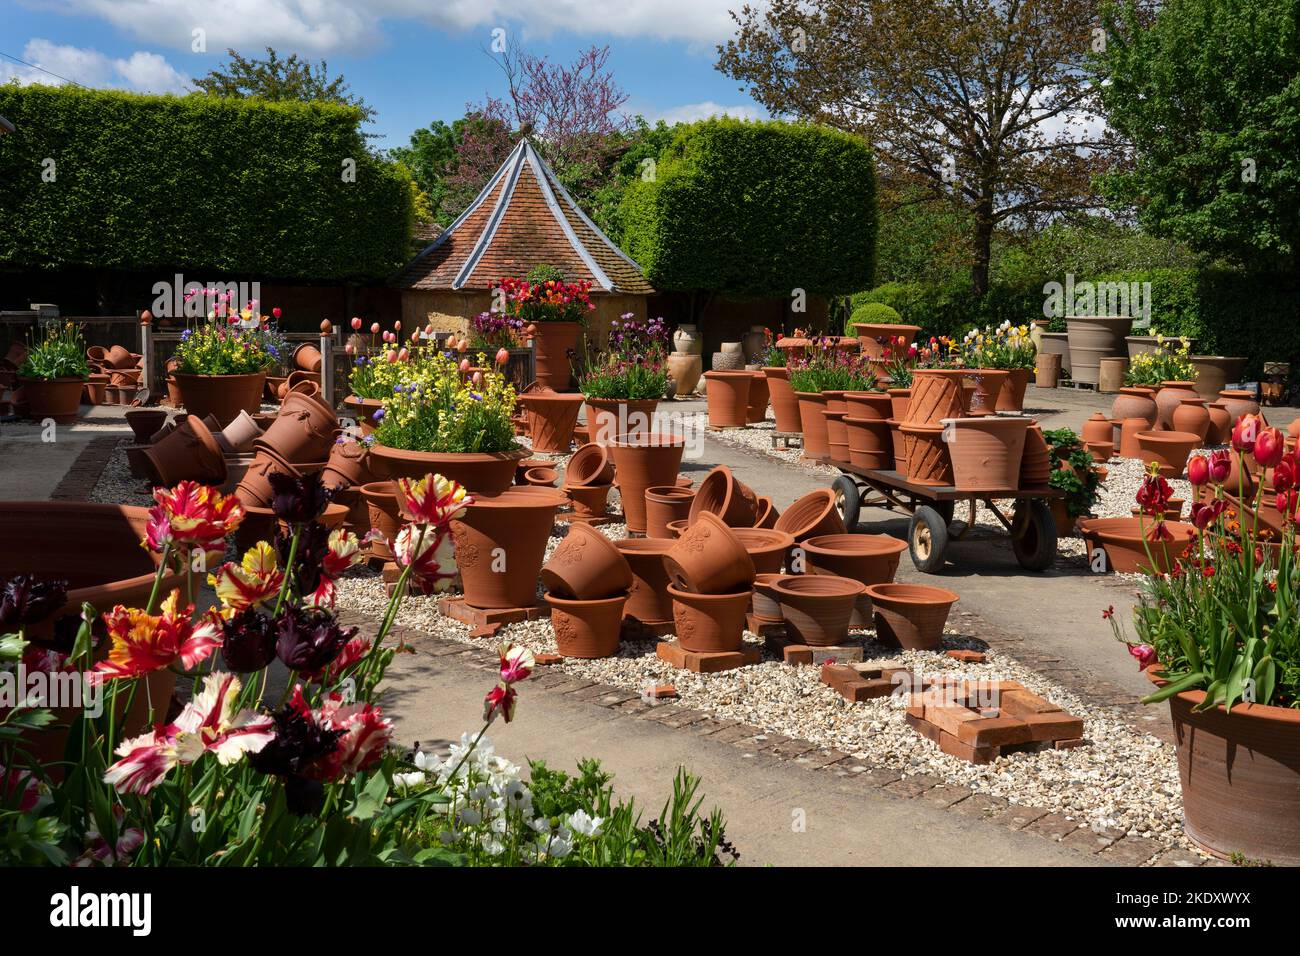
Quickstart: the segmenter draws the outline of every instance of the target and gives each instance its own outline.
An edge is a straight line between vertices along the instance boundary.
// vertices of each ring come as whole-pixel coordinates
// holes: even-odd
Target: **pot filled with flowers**
[[[662,319],[656,318],[643,323],[634,321],[631,312],[612,323],[606,348],[589,352],[578,386],[586,400],[589,441],[608,446],[618,436],[650,433],[657,403],[666,395],[669,385],[666,360],[668,344],[668,331]]]
[[[836,419],[828,418],[826,412],[847,413],[845,392],[868,392],[876,389],[876,377],[868,360],[860,354],[839,348],[834,340],[826,337],[820,337],[811,341],[804,358],[790,360],[789,383],[798,400],[804,441],[803,457],[814,459],[834,458],[845,462],[849,460],[848,435],[841,414]]]
[[[1139,353],[1131,357],[1124,384],[1128,387],[1142,387],[1157,389],[1164,383],[1171,381],[1194,383],[1197,377],[1197,369],[1190,357],[1188,339],[1166,339],[1159,337],[1161,346],[1153,351]]]
[[[538,384],[559,391],[569,391],[573,384],[571,360],[576,351],[587,313],[596,309],[589,296],[591,284],[584,280],[574,283],[565,282],[562,271],[548,265],[540,265],[531,270],[525,278],[502,278],[493,288],[494,295],[498,290],[505,296],[505,314],[521,321],[521,334],[532,337],[535,351],[535,378]]]
[[[905,324],[900,314],[886,303],[868,302],[855,308],[846,322],[846,334],[857,336],[863,353],[868,359],[879,360],[884,359],[885,349],[901,339],[904,348],[908,347],[921,329],[917,326]]]
[[[173,375],[183,403],[190,414],[203,418],[211,413],[224,428],[244,410],[251,415],[259,411],[267,373],[281,361],[276,342],[282,341],[271,322],[271,316],[257,314],[251,304],[238,311],[224,299],[220,299],[203,324],[185,329],[175,355],[178,363]]]
[[[85,356],[86,348],[79,328],[71,323],[48,323],[41,339],[30,343],[25,358],[16,371],[16,383],[22,390],[22,402],[30,419],[39,421],[49,418],[60,424],[76,420],[85,384],[90,380],[90,368]]]
[[[372,323],[369,329],[369,341],[362,337],[363,321],[355,316],[350,322],[354,331],[345,348],[351,360],[348,377],[348,394],[343,400],[343,405],[355,414],[357,425],[363,437],[372,434],[377,426],[383,398],[393,393],[394,387],[409,376],[409,349],[402,348],[398,341],[399,330],[389,331],[383,330],[378,322]]]
[[[1007,375],[994,397],[992,410],[999,412],[1018,412],[1022,410],[1027,384],[1035,366],[1037,350],[1030,336],[1028,326],[1013,326],[1005,320],[1000,326],[975,333],[967,333],[973,348],[972,365],[982,370],[1006,371]]]

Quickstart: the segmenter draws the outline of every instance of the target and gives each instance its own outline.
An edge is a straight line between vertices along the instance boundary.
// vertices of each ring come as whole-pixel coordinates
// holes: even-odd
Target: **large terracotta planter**
[[[1174,411],[1171,417],[1171,423],[1174,431],[1196,433],[1200,439],[1203,446],[1205,444],[1211,424],[1210,412],[1206,407],[1205,398],[1185,398]]]
[[[1018,488],[1026,431],[1031,421],[1027,416],[994,416],[986,418],[966,418],[953,420],[948,449],[951,461],[954,488],[964,491],[982,491],[1013,490]]]
[[[770,585],[777,598],[787,630],[787,635],[799,643],[811,646],[834,646],[844,643],[857,600],[864,588],[861,583],[847,578],[830,575],[796,575],[780,577]]]
[[[1153,462],[1159,464],[1161,475],[1168,479],[1182,478],[1189,454],[1202,444],[1202,438],[1197,433],[1174,431],[1146,431],[1137,433],[1137,438],[1141,459],[1148,464]]]
[[[1244,414],[1260,414],[1260,405],[1255,399],[1253,393],[1245,390],[1224,390],[1219,393],[1219,399],[1228,412],[1233,424]]]
[[[886,348],[896,343],[897,338],[906,340],[898,346],[905,352],[921,330],[918,326],[898,324],[854,323],[853,327],[858,339],[863,356],[869,359],[880,360],[884,358]]]
[[[833,411],[828,408],[824,413],[827,430],[827,458],[829,462],[849,462],[849,447],[847,431],[844,420],[848,412],[841,410]]]
[[[1071,373],[1070,352],[1068,342],[1068,332],[1043,332],[1041,352],[1045,354],[1060,354],[1060,369],[1062,373]]]
[[[751,379],[748,400],[746,418],[748,424],[759,424],[765,422],[767,417],[766,413],[770,400],[770,395],[766,376],[760,371],[750,371]]]
[[[541,569],[541,581],[548,592],[559,597],[584,601],[607,598],[626,593],[632,583],[632,573],[627,561],[609,538],[590,526],[580,523],[571,524],[567,535],[556,548]]]
[[[674,585],[682,590],[705,594],[727,594],[750,587],[756,572],[753,562],[741,541],[723,521],[709,511],[700,514],[668,551],[664,558],[665,566]]]
[[[1156,425],[1156,429],[1169,429],[1173,428],[1172,419],[1173,414],[1184,399],[1194,399],[1199,397],[1195,390],[1194,383],[1190,381],[1164,381],[1156,393],[1155,398],[1158,412]]]
[[[803,440],[803,450],[802,457],[815,460],[824,460],[829,453],[825,415],[827,399],[824,394],[816,392],[795,392],[798,402]]]
[[[519,395],[517,401],[524,408],[528,422],[528,432],[534,452],[553,453],[568,453],[573,439],[574,429],[584,400],[580,394],[538,391]]]
[[[798,400],[789,383],[789,370],[784,367],[763,367],[763,373],[767,381],[769,396],[775,419],[775,432],[793,435],[802,431]]]
[[[1009,378],[1009,372],[1001,369],[976,369],[967,373],[962,382],[969,389],[968,415],[973,416],[992,415],[996,412],[1000,394]]]
[[[1100,358],[1127,355],[1125,339],[1132,325],[1132,317],[1116,316],[1104,317],[1067,316],[1067,332],[1069,347],[1071,376],[1077,382],[1096,385],[1099,381]]]
[[[913,380],[905,418],[898,419],[905,424],[926,425],[935,424],[946,418],[962,417],[964,407],[961,393],[963,381],[970,372],[963,369],[916,369],[913,374]]]
[[[717,428],[746,426],[748,420],[749,392],[754,379],[753,373],[748,371],[711,371],[704,374],[709,426]]]
[[[211,431],[195,415],[190,415],[159,442],[143,449],[152,485],[170,488],[187,478],[205,484],[220,485],[226,480],[227,470],[226,461]]]
[[[651,487],[675,484],[686,442],[681,436],[661,433],[653,433],[619,437],[609,445],[614,460],[625,521],[629,532],[644,534],[647,529],[645,499],[645,490]]]
[[[654,414],[658,403],[658,399],[628,400],[587,398],[586,403],[587,413],[588,441],[608,445],[620,436],[648,434],[653,431]]]
[[[891,406],[891,419],[900,422],[906,420],[910,405],[911,387],[906,388],[889,388],[887,392]]]
[[[892,417],[892,405],[889,395],[884,392],[860,392],[848,391],[843,394],[843,399],[847,415],[854,418],[885,421]]]
[[[1194,355],[1189,358],[1197,370],[1195,385],[1196,391],[1203,397],[1212,400],[1230,384],[1238,382],[1247,361],[1245,357]]]
[[[1096,548],[1101,548],[1106,554],[1107,570],[1119,573],[1135,573],[1153,570],[1159,573],[1167,573],[1196,530],[1193,525],[1166,521],[1165,526],[1173,536],[1173,541],[1154,541],[1151,536],[1155,526],[1155,518],[1145,517],[1086,518],[1077,522],[1078,532],[1087,540],[1090,563]]]
[[[677,643],[686,651],[700,653],[733,652],[742,649],[746,616],[751,600],[751,593],[748,587],[731,594],[705,594],[682,590],[669,583],[667,590],[673,603],[673,618]]]
[[[673,352],[667,358],[667,367],[669,377],[674,384],[674,393],[676,397],[685,397],[694,393],[703,374],[702,355],[695,353],[688,353]]]
[[[578,600],[565,599],[548,593],[544,598],[551,609],[551,623],[555,634],[557,650],[562,656],[584,659],[613,657],[618,651],[627,594],[600,599]]]
[[[893,467],[893,450],[889,420],[857,418],[847,415],[842,420],[845,428],[848,446],[848,461],[856,467],[867,469],[887,469]]]
[[[66,377],[47,379],[17,377],[17,385],[21,389],[27,417],[35,421],[42,421],[48,418],[59,424],[70,423],[77,419],[86,381],[77,377]]]
[[[505,492],[494,497],[476,498],[461,517],[451,522],[456,561],[462,579],[466,603],[475,608],[508,608],[529,607],[536,603],[537,583],[556,510],[563,497],[557,493],[530,494],[521,490]]]
[[[439,453],[402,450],[376,443],[371,448],[371,470],[380,478],[421,478],[429,474],[439,474],[462,485],[470,492],[480,496],[500,495],[512,486],[517,461],[528,456],[529,452],[523,449],[492,453]]]
[[[544,321],[533,323],[533,334],[535,369],[535,379],[539,385],[558,391],[569,391],[573,384],[570,353],[575,351],[581,334],[581,325],[576,322]]]
[[[874,622],[878,638],[884,642],[899,645],[906,649],[919,650],[932,650],[941,647],[943,632],[951,607],[960,598],[955,593],[935,586],[898,583],[868,585],[866,592],[872,601]]]
[[[628,538],[615,541],[614,545],[624,556],[632,572],[632,583],[623,612],[625,618],[632,618],[645,625],[658,625],[671,622],[673,618],[672,600],[667,591],[670,580],[663,558],[673,545],[671,538]]]
[[[904,423],[899,429],[902,433],[908,480],[920,484],[934,486],[950,486],[953,481],[952,463],[944,437],[944,426],[940,424],[912,424]]]
[[[727,525],[734,527],[753,527],[758,511],[758,499],[752,489],[735,478],[728,467],[720,465],[712,469],[701,482],[694,495],[688,516],[693,523],[705,510],[719,516]]]
[[[1031,369],[1021,368],[1007,369],[1007,376],[997,394],[995,410],[999,412],[1023,412],[1024,399],[1031,373]]]
[[[357,426],[363,436],[371,434],[377,426],[374,416],[382,407],[382,403],[379,399],[361,398],[351,394],[343,400],[343,405],[351,411],[355,417]]]
[[[776,521],[773,529],[789,533],[797,543],[814,536],[826,534],[840,534],[848,532],[836,507],[836,495],[831,489],[819,489],[803,496],[791,504]]]
[[[174,376],[182,402],[188,413],[202,418],[212,414],[223,427],[231,422],[242,409],[251,415],[259,412],[265,380],[265,373],[241,375],[196,375],[176,371]]]
[[[782,569],[787,554],[794,543],[793,537],[786,532],[773,529],[745,528],[732,528],[733,533],[749,555],[757,574],[766,574],[779,573]]]
[[[1140,418],[1146,420],[1148,429],[1154,428],[1158,419],[1159,410],[1155,400],[1155,390],[1150,388],[1136,387],[1122,387],[1112,403],[1109,418],[1114,421],[1122,421],[1129,418]]]

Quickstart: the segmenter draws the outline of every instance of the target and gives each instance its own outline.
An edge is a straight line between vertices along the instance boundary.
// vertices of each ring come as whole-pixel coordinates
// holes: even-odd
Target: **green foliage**
[[[618,158],[612,159],[600,185],[578,190],[566,180],[565,185],[596,224],[615,243],[622,246],[624,241],[623,197],[630,186],[656,169],[659,158],[671,143],[680,123],[670,127],[661,119],[652,127],[642,117],[636,116],[632,130],[612,134],[609,138],[610,152]]]
[[[635,180],[623,199],[624,245],[658,290],[670,291],[702,290],[732,295],[789,296],[795,288],[811,294],[845,294],[870,284],[874,274],[876,221],[874,168],[870,149],[858,138],[813,125],[715,119],[681,127],[658,163],[653,181]]]
[[[1044,431],[1044,438],[1048,446],[1051,471],[1049,486],[1064,492],[1067,511],[1072,518],[1089,514],[1099,495],[1100,475],[1097,464],[1074,431],[1068,428]]]
[[[86,347],[79,327],[69,323],[50,322],[46,325],[43,338],[30,344],[27,357],[18,370],[18,375],[27,378],[50,380],[60,378],[79,378],[85,381],[89,376],[89,367],[85,354]]]
[[[417,129],[411,134],[408,146],[391,148],[388,152],[389,156],[406,167],[426,198],[433,218],[449,222],[456,214],[444,205],[455,191],[447,179],[455,169],[457,158],[456,148],[461,139],[467,119],[463,118],[449,124],[437,119],[426,128]]]
[[[882,302],[866,302],[854,308],[845,323],[844,334],[851,336],[856,335],[854,328],[855,323],[884,324],[902,324],[902,317],[896,309]]]
[[[0,261],[23,267],[56,268],[70,266],[127,269],[179,269],[251,274],[264,278],[336,279],[384,277],[408,258],[413,215],[411,179],[403,167],[377,159],[367,149],[358,127],[362,114],[354,107],[325,103],[279,102],[206,96],[149,96],[66,87],[0,85],[0,111],[18,127],[0,148],[0,208],[5,210],[5,228],[0,229]],[[346,161],[355,162],[355,181],[345,181]]]
[[[368,121],[377,113],[363,99],[349,92],[349,86],[341,75],[331,77],[324,59],[315,65],[294,53],[283,59],[268,45],[266,59],[244,57],[233,49],[226,49],[231,62],[192,81],[196,88],[213,96],[253,98],[274,102],[294,101],[301,102],[330,102],[354,108]]]
[[[876,276],[880,283],[917,281],[933,284],[941,284],[968,277],[970,272],[973,220],[968,210],[917,187],[905,186],[898,190],[882,182],[881,187]]]

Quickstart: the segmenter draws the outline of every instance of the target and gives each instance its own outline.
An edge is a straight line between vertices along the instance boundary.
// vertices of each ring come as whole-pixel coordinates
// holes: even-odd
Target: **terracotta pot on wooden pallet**
[[[893,449],[890,426],[888,420],[857,418],[847,415],[843,419],[848,445],[849,462],[856,467],[867,469],[887,469],[893,467]]]
[[[845,410],[850,417],[861,419],[885,421],[892,417],[893,404],[889,395],[884,392],[859,392],[849,391],[844,393]]]

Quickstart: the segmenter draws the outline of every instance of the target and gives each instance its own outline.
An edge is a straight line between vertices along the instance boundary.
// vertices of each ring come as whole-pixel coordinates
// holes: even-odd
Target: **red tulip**
[[[360,317],[353,317],[351,320],[351,326],[355,332],[361,329],[363,323]]]
[[[1222,484],[1228,477],[1232,468],[1231,454],[1224,449],[1213,453],[1209,465],[1210,479],[1217,484]]]
[[[1275,501],[1275,506],[1278,512],[1283,515],[1285,519],[1289,520],[1292,516],[1297,497],[1295,491],[1279,491],[1276,496]]]
[[[1197,455],[1189,459],[1187,466],[1187,471],[1188,479],[1192,484],[1197,486],[1205,484],[1209,477],[1209,462],[1206,457]]]
[[[1296,481],[1296,463],[1291,459],[1284,459],[1275,466],[1273,478],[1273,486],[1278,492],[1288,491],[1295,487]]]
[[[1140,669],[1145,669],[1156,663],[1158,659],[1155,649],[1149,645],[1143,644],[1128,646],[1129,653],[1138,661]]]
[[[1258,464],[1263,468],[1275,467],[1282,459],[1285,452],[1285,440],[1281,432],[1277,428],[1268,427],[1259,432],[1255,440],[1253,453]]]
[[[378,322],[374,322],[370,328],[371,334],[377,334],[380,330],[380,326]]]
[[[1233,428],[1231,439],[1232,447],[1238,451],[1245,452],[1252,452],[1259,430],[1259,421],[1258,416],[1250,415],[1244,415],[1237,420]]]
[[[274,318],[279,319],[282,314],[282,310],[278,307],[274,307],[272,310],[272,314]]]

